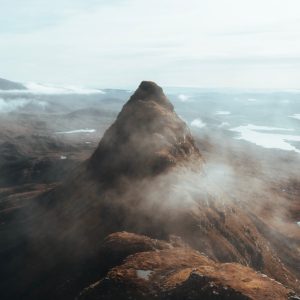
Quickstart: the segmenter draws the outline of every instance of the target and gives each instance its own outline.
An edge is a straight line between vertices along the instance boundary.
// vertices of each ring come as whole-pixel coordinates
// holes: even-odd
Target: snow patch
[[[28,99],[19,98],[17,99],[7,99],[7,100],[0,98],[0,113],[8,113],[16,110],[23,107],[29,103],[31,101]]]
[[[136,273],[137,273],[137,277],[145,280],[149,280],[149,278],[153,272],[152,270],[137,270]]]

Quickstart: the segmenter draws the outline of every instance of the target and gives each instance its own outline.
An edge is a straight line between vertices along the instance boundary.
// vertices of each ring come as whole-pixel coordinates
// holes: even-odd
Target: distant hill
[[[0,90],[22,90],[26,89],[26,87],[19,83],[14,82],[4,79],[0,78]]]

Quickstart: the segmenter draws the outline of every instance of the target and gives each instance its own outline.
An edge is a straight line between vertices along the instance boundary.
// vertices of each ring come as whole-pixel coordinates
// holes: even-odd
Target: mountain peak
[[[150,81],[142,81],[137,89],[140,90],[151,93],[163,93],[163,92],[162,88],[155,83],[156,82]]]
[[[155,82],[143,81],[127,103],[123,107],[116,120],[105,133],[96,150],[90,159],[88,165],[95,175],[102,180],[112,182],[121,176],[132,177],[138,177],[151,176],[162,172],[179,163],[188,161],[192,158],[200,158],[200,154],[198,149],[187,125],[176,113],[170,101],[168,100],[163,91]]]
[[[154,82],[150,81],[142,81],[139,86],[138,88],[131,97],[128,103],[130,103],[138,101],[153,101],[173,111],[174,109],[173,105],[171,103],[167,98],[163,91],[163,89]]]

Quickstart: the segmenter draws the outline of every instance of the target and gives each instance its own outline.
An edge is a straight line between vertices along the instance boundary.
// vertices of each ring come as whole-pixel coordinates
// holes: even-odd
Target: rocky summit
[[[122,176],[132,177],[151,176],[156,175],[180,163],[200,159],[200,153],[186,124],[176,113],[172,105],[163,92],[162,88],[153,82],[143,81],[135,92],[124,106],[116,120],[104,135],[97,149],[89,161],[88,166],[95,176],[107,182],[112,182],[116,179]]]

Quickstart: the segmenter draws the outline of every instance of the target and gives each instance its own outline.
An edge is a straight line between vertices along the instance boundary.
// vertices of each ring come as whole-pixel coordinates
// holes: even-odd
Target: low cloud
[[[91,94],[104,94],[106,93],[102,91],[97,89],[90,89],[81,87],[73,86],[57,86],[41,84],[33,82],[25,84],[25,85],[28,90],[29,93],[38,94],[48,94],[52,95],[55,94],[59,95],[66,94],[82,94],[86,95]]]
[[[295,114],[289,117],[300,120],[300,114]]]
[[[199,128],[203,128],[206,127],[206,123],[204,123],[200,118],[196,118],[198,119],[194,119],[191,123],[191,126]]]
[[[218,111],[214,114],[217,115],[229,115],[232,113],[230,111],[226,111],[220,110],[222,111]]]
[[[179,93],[178,98],[181,102],[191,102],[192,100],[191,101],[190,96],[184,94],[180,94]]]
[[[223,122],[219,125],[217,126],[220,128],[222,128],[230,126],[230,123],[226,122]]]
[[[62,95],[77,94],[81,95],[100,94],[105,94],[105,92],[99,89],[95,89],[82,87],[78,86],[60,86],[49,84],[45,84],[33,82],[29,82],[31,83],[26,83],[22,84],[27,88],[23,90],[0,90],[1,94],[6,95],[14,94],[19,94],[25,95],[23,94],[44,95]]]
[[[10,100],[8,100],[0,98],[0,113],[8,113],[16,110],[25,106],[26,105],[30,102],[30,100],[21,98]]]

